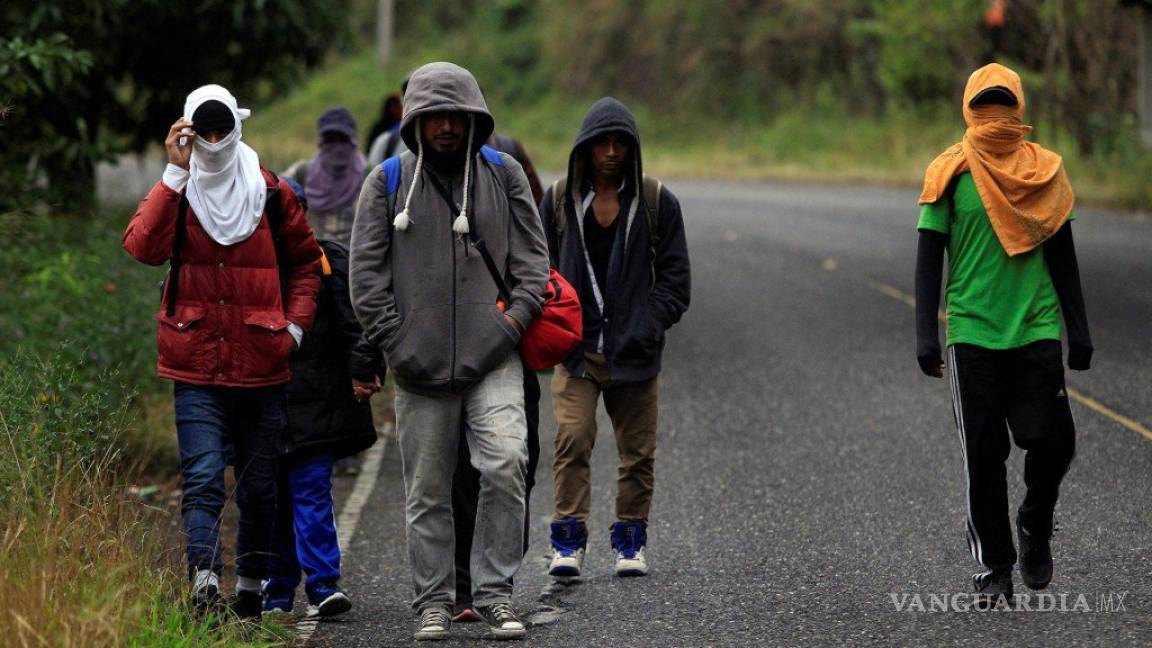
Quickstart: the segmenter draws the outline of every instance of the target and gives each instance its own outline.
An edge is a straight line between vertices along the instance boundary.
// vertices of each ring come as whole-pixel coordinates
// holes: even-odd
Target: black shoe
[[[1053,562],[1050,545],[1050,536],[1043,536],[1029,533],[1021,524],[1019,515],[1016,519],[1017,534],[1020,550],[1019,568],[1024,584],[1032,590],[1041,590],[1046,588],[1050,583],[1053,573]]]
[[[976,574],[972,577],[975,590],[974,607],[979,610],[987,610],[1001,605],[1001,600],[1010,608],[1014,605],[1013,600],[1014,596],[1012,574],[1012,568],[1008,567]]]
[[[228,606],[230,610],[239,620],[246,621],[260,621],[262,617],[263,603],[263,597],[260,591],[253,591],[241,590],[229,599]]]
[[[214,584],[208,584],[192,592],[191,601],[193,609],[198,613],[204,615],[218,613],[224,609],[224,602],[219,592],[218,586]]]
[[[508,603],[500,602],[485,606],[477,606],[473,608],[484,622],[490,626],[492,638],[501,640],[523,639],[527,633],[525,626]]]

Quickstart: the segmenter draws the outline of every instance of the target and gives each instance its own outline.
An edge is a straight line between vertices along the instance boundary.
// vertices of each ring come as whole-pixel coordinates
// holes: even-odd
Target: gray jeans
[[[406,523],[408,547],[415,594],[413,609],[418,612],[432,606],[452,608],[455,600],[454,537],[451,495],[462,421],[467,423],[467,438],[472,464],[480,474],[480,489],[471,556],[474,606],[510,601],[513,587],[512,579],[522,562],[527,452],[522,364],[516,352],[464,394],[429,397],[396,388],[396,415],[406,496]]]

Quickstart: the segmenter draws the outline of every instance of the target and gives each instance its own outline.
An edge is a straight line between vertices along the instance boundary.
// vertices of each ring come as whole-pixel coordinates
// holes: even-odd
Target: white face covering
[[[220,101],[232,111],[235,125],[231,132],[219,142],[211,143],[198,137],[193,140],[193,149],[190,162],[190,175],[187,191],[189,203],[207,234],[221,245],[229,246],[246,240],[258,227],[264,210],[266,187],[256,152],[241,141],[241,120],[250,116],[250,110],[238,108],[236,100],[229,91],[218,85],[206,85],[192,92],[187,98],[184,109],[184,118],[189,120],[200,105],[209,100]]]

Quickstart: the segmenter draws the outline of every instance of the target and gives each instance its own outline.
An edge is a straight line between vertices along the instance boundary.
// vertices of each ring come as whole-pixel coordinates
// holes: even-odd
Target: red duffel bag
[[[545,290],[542,314],[531,322],[522,336],[519,347],[521,356],[526,366],[532,370],[549,369],[562,362],[579,344],[583,337],[582,312],[578,295],[569,282],[553,268],[549,268],[549,278]],[[480,253],[500,292],[502,301],[498,303],[502,312],[511,297],[504,279],[492,259],[483,241],[473,235],[473,245]]]
[[[577,346],[583,338],[582,315],[580,302],[575,290],[566,279],[552,267],[546,287],[542,314],[529,325],[520,342],[520,352],[525,365],[532,370],[549,369],[562,362]]]

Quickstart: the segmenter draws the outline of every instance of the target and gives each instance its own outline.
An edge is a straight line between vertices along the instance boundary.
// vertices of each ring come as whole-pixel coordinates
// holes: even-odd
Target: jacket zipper
[[[450,391],[456,392],[455,379],[455,367],[457,352],[456,343],[456,312],[457,290],[457,266],[455,252],[455,247],[456,237],[452,234],[450,229],[450,240],[452,264],[452,301],[450,321],[451,332],[450,336],[451,346],[450,383]]]

